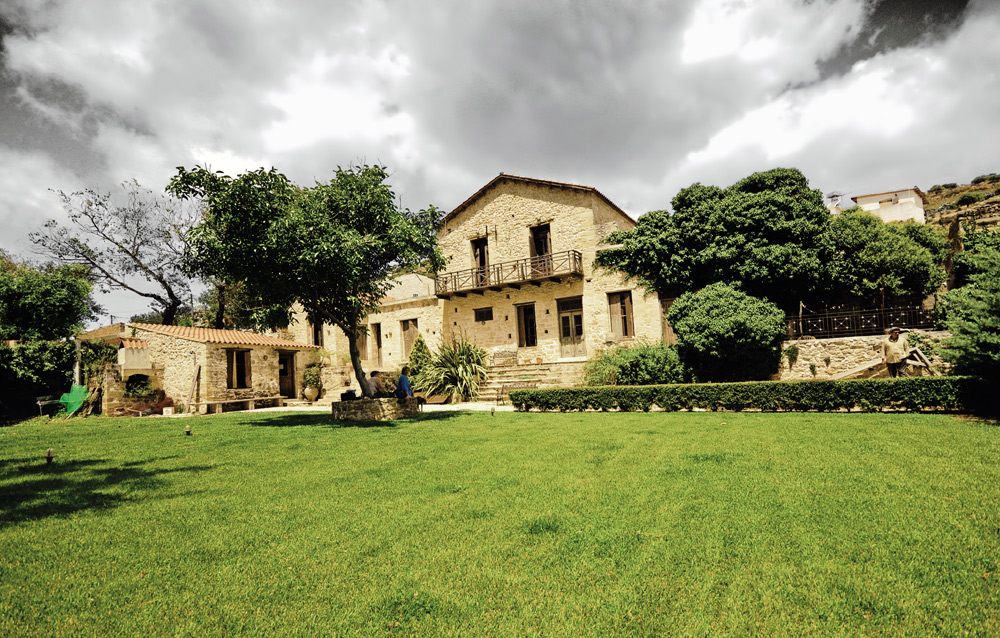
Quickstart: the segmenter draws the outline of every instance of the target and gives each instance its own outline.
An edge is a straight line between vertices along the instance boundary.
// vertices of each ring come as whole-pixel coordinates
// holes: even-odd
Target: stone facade
[[[411,398],[401,401],[397,399],[375,399],[363,398],[355,401],[338,401],[331,404],[333,419],[338,420],[365,421],[385,421],[415,417],[419,412],[419,404],[417,398]]]
[[[208,400],[244,398],[281,395],[279,384],[280,355],[291,357],[293,364],[291,375],[294,382],[294,392],[285,394],[293,398],[301,393],[303,373],[306,365],[317,360],[316,350],[295,342],[280,342],[252,333],[142,324],[123,325],[116,338],[144,343],[141,356],[136,352],[122,354],[115,375],[122,384],[133,374],[143,374],[149,376],[155,388],[160,389],[178,405],[184,404],[192,390],[192,384],[196,370],[200,365],[200,373],[192,397],[193,403]],[[231,350],[249,353],[248,386],[241,388],[228,388],[229,369],[228,354]],[[127,367],[125,363],[136,365],[141,360],[148,368]]]
[[[834,378],[858,368],[867,363],[881,360],[881,343],[885,336],[876,335],[829,339],[801,339],[785,342],[782,347],[783,352],[793,345],[799,350],[794,364],[789,367],[787,358],[783,357],[777,378],[784,381],[817,379],[821,380]],[[932,332],[923,334],[936,341],[948,336],[948,332]],[[940,366],[942,362],[939,357],[932,357],[930,353],[924,352],[930,358],[932,366]],[[813,376],[810,364],[814,365],[817,375]]]
[[[540,278],[536,281],[493,286],[458,294],[436,295],[435,279],[411,273],[400,277],[377,311],[366,318],[369,333],[362,344],[363,370],[398,371],[408,360],[404,327],[416,320],[416,330],[432,350],[451,340],[467,338],[490,352],[516,356],[517,364],[567,364],[586,360],[608,345],[660,340],[665,330],[660,300],[616,274],[594,268],[593,262],[605,236],[614,231],[634,228],[635,222],[594,188],[505,175],[500,175],[447,216],[437,239],[446,263],[443,275],[476,267],[476,245],[487,247],[490,265],[532,258],[532,229],[548,225],[549,253],[555,255],[578,250],[582,272],[569,277]],[[316,332],[298,308],[292,326],[280,335],[305,343],[322,345],[324,394],[329,399],[348,389],[360,390],[351,367],[346,336],[336,327],[323,326],[320,344],[315,341]],[[582,312],[582,341],[568,348],[560,337],[560,309],[577,302]],[[618,336],[612,328],[612,300],[619,300],[626,292],[631,303],[632,335]],[[537,344],[519,345],[518,306],[534,304]],[[376,346],[381,336],[381,353]],[[578,374],[578,365],[569,367]]]

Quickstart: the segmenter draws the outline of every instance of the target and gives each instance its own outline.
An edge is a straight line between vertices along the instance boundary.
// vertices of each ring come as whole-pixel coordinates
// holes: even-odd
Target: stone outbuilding
[[[102,340],[119,346],[117,376],[125,383],[132,375],[143,374],[178,405],[186,403],[190,394],[194,403],[213,400],[282,396],[289,398],[300,397],[303,387],[303,373],[306,365],[317,361],[317,347],[286,339],[249,332],[180,326],[132,323],[109,326],[80,335],[81,340]]]

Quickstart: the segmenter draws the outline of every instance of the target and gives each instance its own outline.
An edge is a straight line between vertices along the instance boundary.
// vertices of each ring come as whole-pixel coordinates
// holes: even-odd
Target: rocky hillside
[[[983,226],[992,227],[1000,226],[1000,174],[991,173],[977,177],[969,184],[961,184],[951,183],[935,185],[925,192],[929,203],[925,207],[927,222],[947,227],[959,216],[964,220],[974,219]]]

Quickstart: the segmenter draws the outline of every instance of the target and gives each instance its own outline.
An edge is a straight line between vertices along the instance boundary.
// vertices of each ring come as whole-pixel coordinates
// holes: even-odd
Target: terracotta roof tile
[[[147,342],[141,340],[131,339],[122,339],[121,347],[126,348],[148,348]]]
[[[204,343],[243,345],[253,345],[286,348],[306,348],[315,349],[319,347],[250,332],[193,327],[135,323],[128,325],[144,330],[192,341]]]

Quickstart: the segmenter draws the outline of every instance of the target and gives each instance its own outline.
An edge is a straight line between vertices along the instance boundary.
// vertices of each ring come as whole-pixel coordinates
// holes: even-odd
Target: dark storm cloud
[[[878,54],[909,46],[933,44],[949,36],[961,25],[970,4],[969,0],[869,0],[866,20],[837,53],[828,59],[820,61],[820,79],[843,75],[848,72],[855,63],[871,58]]]

